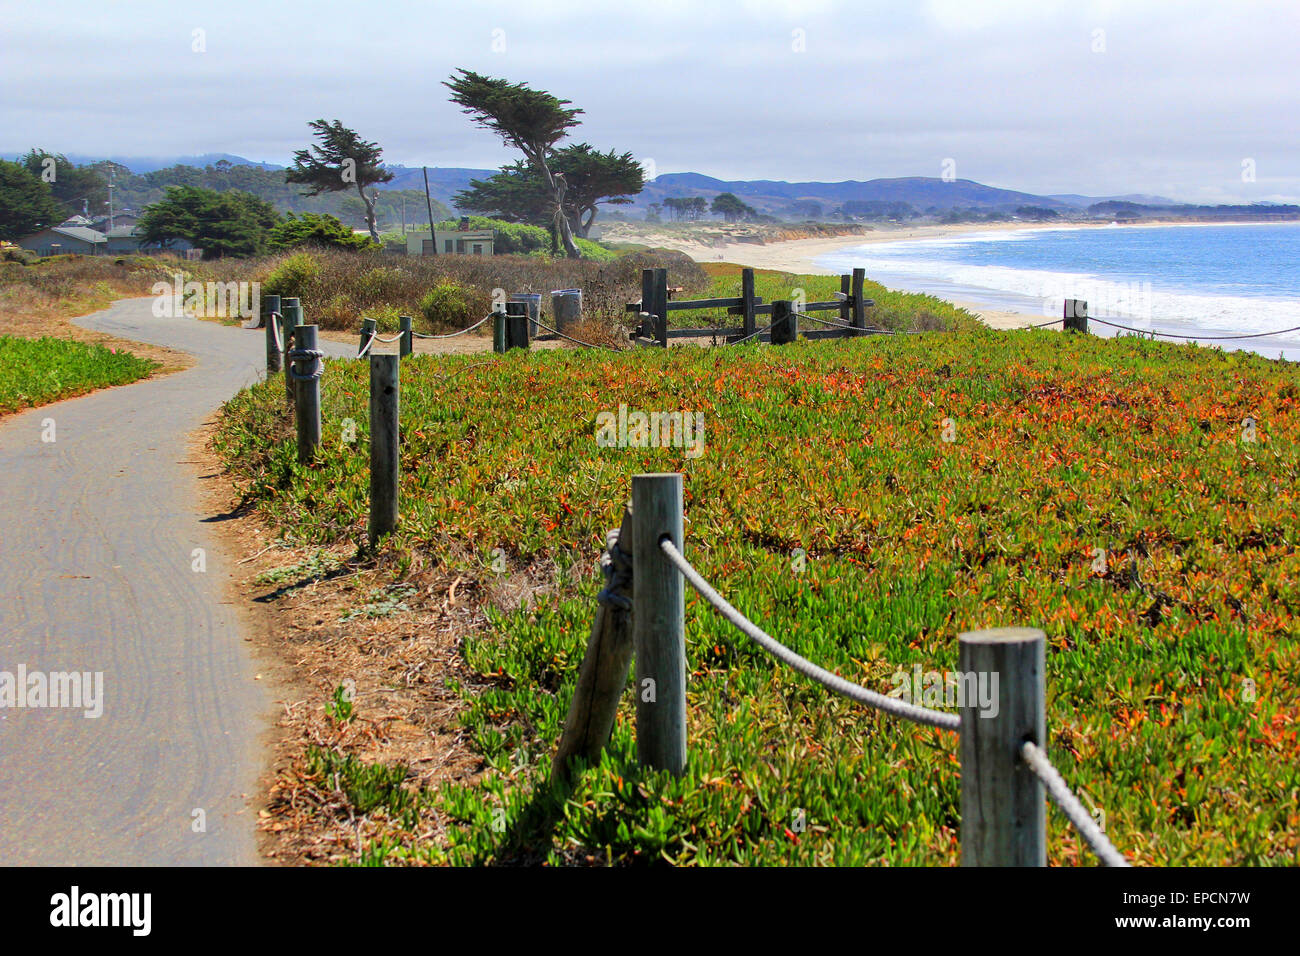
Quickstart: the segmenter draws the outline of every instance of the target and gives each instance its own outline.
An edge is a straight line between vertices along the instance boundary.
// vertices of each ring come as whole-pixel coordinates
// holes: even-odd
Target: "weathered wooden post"
[[[852,315],[851,299],[852,295],[851,278],[849,274],[842,274],[840,278],[840,292],[839,321],[846,326],[851,325]]]
[[[680,552],[683,547],[683,489],[681,473],[638,474],[632,478],[633,556],[633,632],[636,663],[636,724],[638,760],[642,765],[680,775],[686,766],[686,727],[684,615],[684,578],[659,549],[660,539],[667,535]]]
[[[400,328],[401,336],[399,340],[399,355],[404,358],[413,354],[413,317],[409,316],[400,316]]]
[[[358,349],[358,356],[364,350],[371,337],[377,334],[377,321],[373,319],[363,318]]]
[[[1088,305],[1085,300],[1073,299],[1064,299],[1064,330],[1088,333]]]
[[[854,268],[851,275],[852,325],[856,328],[865,329],[865,303],[864,292],[865,268]]]
[[[790,300],[774,300],[772,304],[771,344],[775,345],[792,343],[796,341],[798,333],[798,313],[794,311]]]
[[[296,339],[295,332],[297,327],[304,323],[304,314],[299,298],[290,297],[283,300],[282,307],[283,341],[284,339],[283,353],[287,357],[289,350],[294,346]],[[291,375],[285,374],[286,401],[292,403],[295,396],[294,382]]]
[[[506,302],[505,333],[505,349],[518,348],[529,349],[529,335],[530,317],[527,303],[521,302]]]
[[[612,579],[601,593],[562,735],[553,762],[553,778],[568,778],[570,761],[576,757],[594,764],[610,738],[620,701],[626,690],[634,646],[632,628],[630,575],[618,573],[624,560],[631,560],[633,553],[633,521],[630,508],[625,508],[620,528],[609,546],[601,564],[609,562],[616,571]]]
[[[654,308],[650,310],[655,315],[655,338],[661,347],[668,348],[668,310],[667,269],[654,269]]]
[[[655,289],[653,269],[644,269],[642,273],[640,316],[653,313]],[[643,319],[638,328],[638,335],[648,338],[654,338],[655,334],[652,321],[647,321]]]
[[[321,357],[309,354],[318,350],[318,326],[311,324],[298,326],[295,331],[295,351],[289,355],[293,360],[286,375],[293,383],[295,394],[295,409],[298,461],[303,464],[312,461],[321,440],[320,377]]]
[[[495,310],[492,314],[493,322],[493,350],[497,353],[504,353],[506,350],[506,316],[504,312]]]
[[[282,368],[280,343],[278,329],[281,317],[281,296],[268,294],[261,296],[260,309],[265,331],[266,365],[267,377],[279,372]]]
[[[755,288],[754,269],[745,267],[742,271],[742,288],[741,292],[742,306],[742,337],[752,336],[756,332],[755,301]]]
[[[370,509],[368,523],[368,538],[372,548],[385,535],[395,530],[398,514],[399,452],[399,376],[400,356],[392,354],[374,354],[370,354],[370,389],[369,404],[370,426]]]
[[[1020,757],[1020,747],[1027,740],[1046,747],[1045,706],[1045,633],[1037,628],[1007,627],[959,634],[961,706],[961,864],[965,866],[1046,866],[1046,804],[1042,783]],[[987,695],[982,702],[978,687],[983,687]]]

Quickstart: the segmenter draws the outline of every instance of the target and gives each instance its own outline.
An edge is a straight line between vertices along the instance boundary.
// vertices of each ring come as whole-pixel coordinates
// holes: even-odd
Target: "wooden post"
[[[1046,866],[1046,807],[1043,785],[1020,757],[1020,746],[1027,740],[1046,747],[1044,670],[1045,666],[1045,633],[1036,628],[1010,627],[959,633],[959,685],[962,689],[960,742],[961,754],[961,863],[965,866]],[[985,692],[975,693],[974,684]]]
[[[372,548],[385,535],[395,530],[398,514],[399,452],[399,376],[400,356],[392,354],[374,354],[370,354],[370,389],[369,404],[370,426],[370,509],[368,525],[368,538]]]
[[[851,324],[856,328],[865,328],[865,307],[864,292],[865,268],[853,268],[851,278],[852,316]]]
[[[840,278],[840,290],[842,298],[841,304],[839,310],[839,321],[845,325],[851,325],[852,315],[851,298],[852,294],[851,279],[850,274],[842,274]]]
[[[741,292],[742,304],[742,336],[752,336],[756,330],[756,321],[754,309],[755,290],[754,269],[745,267],[742,271],[742,288]]]
[[[293,382],[295,394],[295,409],[298,461],[303,464],[312,461],[321,441],[320,378],[305,379],[287,375]],[[296,349],[316,350],[318,346],[318,328],[315,324],[299,325],[295,331]],[[316,366],[317,359],[300,359],[289,365],[299,376],[306,375]]]
[[[642,294],[640,311],[641,315],[653,314],[655,288],[654,281],[654,269],[644,269],[642,273]],[[643,320],[638,329],[638,334],[647,338],[654,338],[654,329],[652,323]]]
[[[493,351],[497,353],[504,353],[506,350],[506,317],[504,312],[498,311],[492,312],[493,320]]]
[[[371,336],[377,333],[377,321],[373,319],[369,319],[363,318],[359,342],[358,350],[364,349]],[[373,345],[371,351],[373,352]]]
[[[577,757],[594,764],[610,738],[619,704],[626,687],[634,646],[631,611],[613,605],[599,602],[561,739],[553,763],[553,778],[567,779],[570,760]],[[633,521],[630,507],[625,509],[617,539],[618,549],[628,556],[633,556]],[[612,592],[616,597],[631,600],[633,596],[630,587],[615,587]]]
[[[654,308],[650,310],[655,315],[655,338],[659,343],[661,347],[668,348],[668,312],[667,269],[654,269]]]
[[[266,365],[268,379],[272,375],[281,371],[282,365],[282,356],[278,331],[281,309],[281,296],[268,294],[261,297],[261,313],[265,331]]]
[[[775,345],[792,343],[796,341],[798,333],[798,314],[792,308],[791,300],[775,300],[772,304],[771,344]]]
[[[400,316],[400,327],[401,337],[399,341],[399,355],[404,358],[413,354],[413,317],[409,316]]]
[[[636,661],[636,718],[638,760],[642,765],[680,775],[686,766],[686,729],[684,615],[684,578],[659,549],[659,541],[666,534],[678,549],[682,550],[683,522],[683,487],[681,473],[635,475],[632,480],[633,518],[633,630]]]
[[[304,322],[304,314],[298,298],[288,298],[283,301],[282,310],[283,314],[282,319],[284,346],[283,350],[286,357],[290,349],[294,346],[296,338],[295,334],[296,328]],[[292,403],[295,396],[294,383],[291,376],[285,374],[286,401]]]
[[[1088,306],[1086,300],[1072,299],[1064,299],[1064,330],[1088,333]]]
[[[529,335],[530,317],[527,303],[521,302],[515,303],[507,302],[506,306],[505,331],[505,349],[518,348],[529,349]]]

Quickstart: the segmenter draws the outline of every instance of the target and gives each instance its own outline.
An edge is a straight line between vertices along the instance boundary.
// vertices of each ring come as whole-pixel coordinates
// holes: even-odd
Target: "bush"
[[[291,297],[306,298],[320,274],[320,265],[312,253],[300,252],[292,255],[282,261],[262,284],[262,293]]]
[[[490,296],[485,296],[481,290],[470,289],[451,281],[441,281],[423,296],[419,304],[419,311],[430,328],[449,327],[458,329],[466,327],[491,311]]]

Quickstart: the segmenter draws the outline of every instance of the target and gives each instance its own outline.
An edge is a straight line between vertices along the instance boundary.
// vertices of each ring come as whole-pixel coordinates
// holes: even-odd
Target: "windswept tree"
[[[550,194],[552,215],[568,258],[581,258],[565,208],[569,184],[565,175],[551,166],[555,145],[581,122],[576,117],[584,111],[544,91],[534,90],[524,83],[513,84],[504,79],[490,77],[459,68],[445,84],[451,91],[451,98],[479,126],[500,135],[504,143],[519,150],[531,168],[545,184]]]
[[[600,205],[626,205],[644,186],[644,170],[630,153],[600,152],[586,142],[555,151],[550,160],[552,170],[563,175],[567,183],[564,210],[572,231],[584,238],[588,236]],[[471,180],[471,188],[456,195],[455,204],[462,209],[515,222],[546,227],[554,224],[552,191],[540,174],[527,161],[517,161],[487,180]]]
[[[337,120],[331,123],[321,119],[309,123],[320,143],[295,152],[293,165],[286,173],[286,182],[307,186],[306,196],[316,196],[326,192],[338,192],[355,188],[365,207],[365,220],[372,239],[379,242],[375,211],[376,193],[367,189],[378,184],[390,182],[395,176],[381,164],[382,149],[376,143],[363,141],[354,131],[345,127]]]

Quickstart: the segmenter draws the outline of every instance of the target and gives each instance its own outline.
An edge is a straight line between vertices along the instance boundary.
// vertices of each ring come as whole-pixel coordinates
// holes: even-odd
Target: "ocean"
[[[865,266],[868,277],[891,288],[923,292],[985,308],[1019,312],[1045,320],[1061,316],[1065,298],[1086,299],[1089,315],[1138,330],[1173,333],[1227,349],[1249,349],[1267,356],[1300,360],[1300,332],[1219,342],[1202,336],[1253,335],[1300,326],[1300,223],[1030,228],[866,244],[816,258],[819,266],[839,272]],[[1106,337],[1127,332],[1092,322],[1089,330]]]

